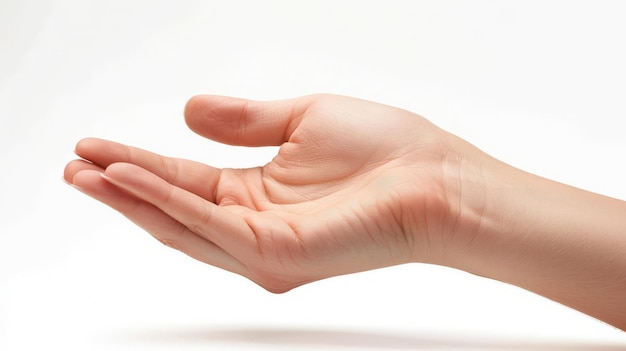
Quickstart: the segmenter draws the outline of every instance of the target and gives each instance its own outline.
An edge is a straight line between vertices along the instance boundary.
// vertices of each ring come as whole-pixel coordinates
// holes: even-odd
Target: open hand
[[[165,244],[207,263],[247,277],[270,291],[283,292],[305,283],[337,275],[415,261],[433,261],[460,228],[454,203],[458,198],[455,176],[461,158],[455,145],[457,139],[419,116],[404,110],[352,98],[327,95],[316,95],[271,103],[216,96],[198,96],[191,99],[185,109],[186,123],[198,134],[222,143],[247,146],[280,146],[279,152],[271,162],[261,167],[246,169],[219,169],[192,161],[161,156],[147,151],[99,139],[84,139],[77,144],[75,153],[83,159],[70,162],[65,169],[65,179],[84,192],[117,210]]]

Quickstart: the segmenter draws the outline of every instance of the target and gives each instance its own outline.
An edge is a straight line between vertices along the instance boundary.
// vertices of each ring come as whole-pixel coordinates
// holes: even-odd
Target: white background
[[[618,1],[505,1],[169,1],[1,0],[0,5],[0,311],[0,350],[207,350],[211,349],[274,350],[358,349],[363,350],[559,350],[626,350],[625,334],[567,308],[517,288],[445,268],[422,265],[407,265],[325,280],[275,296],[244,279],[200,263],[164,247],[115,212],[63,184],[60,176],[77,140],[88,135],[109,138],[173,156],[191,158],[222,167],[242,167],[266,163],[276,150],[226,147],[202,139],[186,129],[181,112],[188,97],[202,92],[260,99],[278,99],[319,92],[346,94],[406,108],[465,138],[495,156],[525,170],[606,195],[626,199],[625,131],[626,103],[626,4]]]

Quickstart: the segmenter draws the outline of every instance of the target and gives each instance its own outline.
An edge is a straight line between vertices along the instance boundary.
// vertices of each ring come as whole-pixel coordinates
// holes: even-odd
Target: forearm
[[[473,216],[475,232],[471,240],[465,242],[460,259],[452,265],[470,272],[516,285],[539,294],[602,320],[626,331],[626,202],[592,193],[529,174],[491,159],[492,164],[481,173],[486,185],[483,194],[483,208],[465,213],[481,213],[479,217]]]

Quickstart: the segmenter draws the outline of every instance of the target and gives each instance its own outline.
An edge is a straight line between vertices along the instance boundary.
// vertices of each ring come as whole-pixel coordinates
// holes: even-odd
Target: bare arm
[[[534,176],[497,161],[461,139],[442,130],[418,115],[397,108],[346,97],[318,95],[275,102],[261,102],[215,96],[199,96],[188,102],[185,120],[196,133],[226,144],[253,146],[272,145],[281,146],[275,158],[265,166],[248,169],[220,169],[187,160],[165,157],[147,151],[99,139],[83,139],[75,149],[81,160],[70,161],[65,170],[65,179],[85,193],[121,212],[162,242],[204,262],[244,276],[272,292],[282,292],[319,279],[403,263],[424,262],[450,266],[528,289],[626,330],[626,203]]]
[[[595,317],[626,331],[626,202],[585,191],[530,174],[493,160],[483,157],[483,161],[469,167],[481,165],[481,173],[475,170],[465,173],[481,179],[474,182],[485,184],[479,200],[473,199],[465,213],[480,213],[480,216],[470,216],[468,222],[479,229],[474,238],[456,248],[462,251],[457,258],[447,256],[450,260],[446,264],[480,275],[506,282],[532,291]]]

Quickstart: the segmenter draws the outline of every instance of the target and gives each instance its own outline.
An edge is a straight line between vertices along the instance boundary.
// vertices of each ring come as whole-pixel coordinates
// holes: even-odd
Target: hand
[[[438,128],[418,115],[392,107],[340,96],[317,95],[276,102],[260,102],[216,96],[199,96],[190,100],[185,111],[187,125],[200,135],[226,144],[250,146],[280,146],[277,156],[265,166],[247,169],[219,169],[191,161],[161,156],[144,150],[98,139],[84,139],[77,144],[75,153],[83,159],[70,162],[65,169],[65,179],[84,192],[117,210],[165,244],[182,251],[199,260],[245,276],[272,292],[283,292],[308,282],[332,276],[415,261],[436,262],[460,231],[469,232],[459,220],[460,185],[458,181],[462,156],[459,139]]]
[[[424,262],[445,265],[522,287],[626,330],[626,310],[622,300],[626,293],[626,234],[626,203],[529,174],[491,158],[468,143],[440,129],[419,116],[400,109],[345,97],[320,95],[276,102],[259,102],[216,96],[202,96],[191,99],[185,112],[188,125],[199,134],[222,143],[251,146],[280,145],[278,155],[266,166],[248,169],[218,169],[191,161],[167,157],[100,139],[81,140],[75,150],[82,159],[70,162],[65,168],[65,179],[87,194],[116,209],[168,246],[174,247],[199,260],[242,275],[273,292],[283,292],[309,282],[332,276],[409,262]]]

